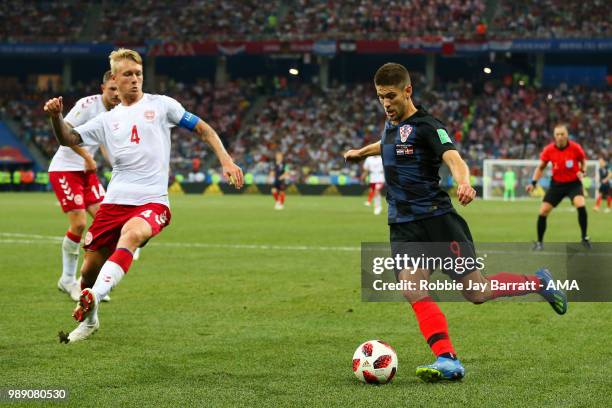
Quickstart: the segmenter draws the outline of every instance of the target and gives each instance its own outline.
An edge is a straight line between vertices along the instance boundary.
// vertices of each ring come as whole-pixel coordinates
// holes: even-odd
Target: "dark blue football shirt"
[[[442,154],[448,150],[456,150],[453,142],[441,122],[426,112],[421,106],[417,106],[417,112],[397,125],[386,122],[381,139],[381,149],[387,187],[388,217],[388,224],[409,222],[445,214],[454,211],[449,195],[439,187],[440,178],[438,174],[442,161]]]

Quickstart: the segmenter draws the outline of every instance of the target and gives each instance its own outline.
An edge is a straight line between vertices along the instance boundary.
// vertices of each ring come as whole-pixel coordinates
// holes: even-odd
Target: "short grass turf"
[[[423,384],[414,376],[414,366],[434,361],[408,305],[400,303],[364,303],[360,301],[359,244],[363,241],[385,241],[389,235],[384,216],[375,217],[363,204],[363,197],[288,197],[285,211],[274,211],[269,196],[172,196],[172,224],[143,250],[142,257],[112,294],[112,303],[102,305],[100,331],[87,341],[66,345],[58,343],[57,332],[75,327],[70,315],[74,304],[55,287],[61,268],[60,241],[67,224],[52,194],[4,194],[0,194],[0,388],[67,388],[70,393],[66,406],[340,406],[491,406],[611,406],[612,362],[612,304],[600,303],[571,304],[567,316],[556,316],[545,302],[495,302],[478,306],[465,303],[442,303],[451,335],[468,375],[461,383]],[[534,238],[538,201],[508,203],[478,201],[459,211],[467,220],[477,241],[528,241]],[[392,383],[382,386],[359,384],[351,370],[352,352],[363,340],[382,338],[396,348],[399,358],[399,371]],[[578,234],[576,215],[566,202],[549,217],[548,241],[576,241]],[[588,213],[592,241],[612,241],[612,214]]]

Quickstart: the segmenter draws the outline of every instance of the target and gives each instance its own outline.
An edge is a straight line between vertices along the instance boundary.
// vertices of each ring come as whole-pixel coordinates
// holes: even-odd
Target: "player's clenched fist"
[[[44,111],[50,116],[56,116],[62,113],[63,109],[63,101],[61,96],[57,98],[53,98],[47,101],[44,106]]]
[[[468,184],[460,184],[457,189],[457,196],[460,203],[460,204],[464,206],[468,204],[475,198],[476,194],[476,192],[474,188],[473,188]]]
[[[359,150],[353,150],[355,149],[347,151],[344,155],[344,157],[347,162],[358,162],[362,160],[361,154],[360,154]]]

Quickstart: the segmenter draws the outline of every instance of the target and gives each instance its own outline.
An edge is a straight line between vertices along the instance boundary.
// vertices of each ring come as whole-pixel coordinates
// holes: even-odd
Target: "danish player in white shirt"
[[[362,179],[365,181],[369,175],[369,184],[370,188],[368,198],[364,204],[369,207],[374,200],[374,214],[377,215],[381,214],[382,210],[382,206],[381,191],[384,186],[385,181],[383,164],[381,156],[369,156],[365,161],[363,165],[363,170]]]
[[[81,288],[76,277],[81,238],[87,223],[87,213],[94,217],[104,196],[105,192],[96,174],[97,165],[94,158],[99,146],[60,146],[51,161],[49,168],[49,175],[51,184],[63,211],[69,220],[69,226],[62,243],[62,274],[57,284],[59,289],[69,294],[73,300],[78,301],[81,292]],[[65,122],[72,127],[79,126],[94,118],[99,114],[110,110],[120,102],[117,86],[111,78],[110,70],[104,74],[101,88],[102,94],[82,98],[74,106],[65,118]]]
[[[99,301],[111,291],[129,270],[135,250],[143,245],[171,222],[167,190],[169,175],[171,128],[177,126],[192,130],[209,144],[220,161],[225,175],[236,188],[241,188],[244,180],[242,170],[233,161],[225,149],[216,132],[204,121],[184,109],[179,102],[167,96],[144,94],[142,90],[143,77],[142,60],[139,54],[132,50],[120,49],[109,54],[112,76],[118,87],[121,103],[113,109],[74,129],[67,125],[62,116],[62,98],[53,98],[46,103],[44,108],[50,117],[54,133],[62,146],[103,144],[109,154],[113,168],[112,178],[105,197],[85,239],[86,256],[81,271],[81,276],[87,287],[82,290],[78,305],[72,315],[81,324],[68,335],[60,331],[60,340],[67,343],[86,339],[99,328],[98,312]]]

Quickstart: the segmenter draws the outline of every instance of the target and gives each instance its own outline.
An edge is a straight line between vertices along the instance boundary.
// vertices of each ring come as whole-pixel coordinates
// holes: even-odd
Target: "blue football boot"
[[[435,382],[443,380],[448,380],[450,381],[459,380],[463,378],[465,374],[465,370],[459,360],[454,360],[450,358],[442,357],[438,357],[436,361],[432,364],[417,367],[416,372],[417,377],[426,382]]]
[[[565,314],[567,312],[568,306],[567,296],[564,291],[553,288],[547,289],[550,282],[553,282],[553,278],[547,268],[540,268],[535,274],[541,281],[542,287],[538,293],[547,300],[555,312],[561,315]]]

